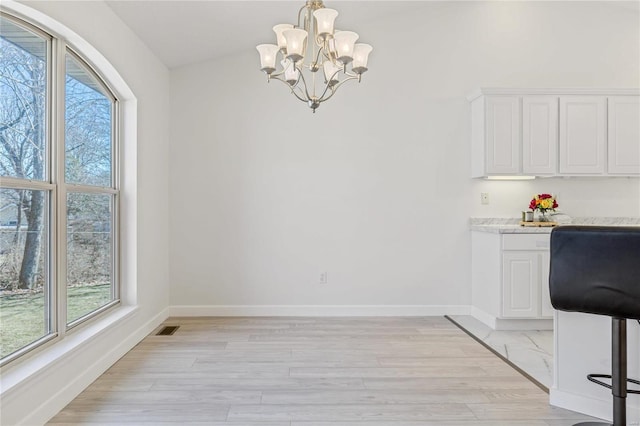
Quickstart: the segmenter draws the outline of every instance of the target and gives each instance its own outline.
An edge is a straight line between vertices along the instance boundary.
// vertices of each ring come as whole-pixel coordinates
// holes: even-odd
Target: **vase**
[[[548,216],[546,211],[541,211],[539,216],[538,219],[539,222],[549,222],[550,220],[549,216]]]

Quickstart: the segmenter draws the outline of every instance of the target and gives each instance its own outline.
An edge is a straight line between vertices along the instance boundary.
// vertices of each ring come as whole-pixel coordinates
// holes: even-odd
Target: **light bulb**
[[[260,54],[261,67],[261,71],[271,75],[275,70],[275,66],[276,56],[279,49],[277,45],[269,44],[263,44],[256,46],[256,48]]]
[[[299,76],[299,71],[291,61],[287,59],[283,59],[281,62],[282,67],[283,65],[285,80],[290,86],[294,86],[298,82]]]
[[[338,75],[342,68],[328,60],[323,63],[323,70],[326,82],[331,86],[332,86],[338,83]]]
[[[325,39],[327,35],[333,34],[334,30],[334,23],[338,13],[335,9],[323,8],[317,10],[312,13],[316,19],[317,25],[317,35]]]
[[[373,50],[372,46],[367,44],[359,43],[354,46],[352,69],[353,72],[357,74],[361,74],[368,70],[367,65],[369,53]]]
[[[337,58],[341,63],[346,64],[350,63],[353,59],[353,55],[354,47],[355,43],[359,37],[357,33],[350,31],[340,31],[335,33],[334,38],[335,42],[335,46],[337,53]]]
[[[305,43],[308,33],[304,30],[295,28],[283,31],[284,38],[286,39],[287,55],[285,56],[293,62],[296,62],[304,58],[304,51]]]
[[[273,27],[273,31],[275,32],[277,41],[277,44],[280,49],[286,49],[286,40],[283,34],[284,30],[292,29],[294,26],[291,24],[278,24]]]

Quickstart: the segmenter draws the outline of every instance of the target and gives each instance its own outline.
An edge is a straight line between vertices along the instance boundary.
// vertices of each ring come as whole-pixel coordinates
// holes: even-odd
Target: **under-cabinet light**
[[[536,176],[524,176],[519,175],[515,176],[489,176],[485,179],[490,180],[532,180],[536,178]]]

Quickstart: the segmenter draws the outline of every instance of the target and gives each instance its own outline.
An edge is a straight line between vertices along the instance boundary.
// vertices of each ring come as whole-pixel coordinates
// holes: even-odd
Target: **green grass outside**
[[[0,295],[0,358],[5,356],[17,350],[47,334],[46,325],[44,317],[44,294],[40,292],[33,294],[6,294]],[[111,299],[110,284],[89,286],[71,287],[67,289],[68,297],[67,307],[69,320],[74,320],[108,303]]]

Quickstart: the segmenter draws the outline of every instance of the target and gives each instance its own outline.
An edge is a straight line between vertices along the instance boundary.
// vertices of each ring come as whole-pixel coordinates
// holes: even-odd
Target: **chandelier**
[[[320,104],[333,96],[341,85],[350,80],[361,80],[362,74],[367,71],[368,56],[373,49],[370,45],[356,42],[359,37],[356,32],[334,30],[334,22],[338,14],[337,10],[325,8],[322,0],[308,0],[298,13],[298,25],[286,24],[279,24],[272,27],[276,35],[277,44],[262,44],[257,46],[261,63],[261,70],[267,74],[268,82],[272,79],[278,80],[286,84],[296,98],[308,104],[314,113]],[[278,58],[280,67],[276,68]]]

